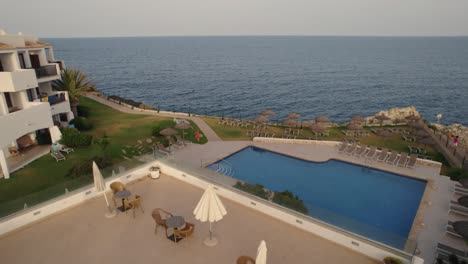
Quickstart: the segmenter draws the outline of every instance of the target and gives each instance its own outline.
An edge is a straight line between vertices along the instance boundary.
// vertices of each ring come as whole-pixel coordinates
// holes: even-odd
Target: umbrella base
[[[210,239],[209,237],[205,239],[204,242],[205,245],[211,247],[216,246],[218,244],[218,240],[214,237],[213,237]]]
[[[114,218],[117,214],[118,213],[114,210],[110,211],[112,212],[107,212],[105,215],[106,218]]]

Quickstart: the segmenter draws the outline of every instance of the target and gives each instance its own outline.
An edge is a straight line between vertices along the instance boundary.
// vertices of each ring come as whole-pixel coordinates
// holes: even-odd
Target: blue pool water
[[[288,190],[299,196],[304,202],[311,216],[341,228],[394,247],[403,248],[408,236],[427,182],[335,160],[321,163],[316,163],[298,159],[253,147],[248,147],[226,158],[218,163],[211,164],[209,168],[227,175],[252,184],[258,183],[273,191],[281,191]]]

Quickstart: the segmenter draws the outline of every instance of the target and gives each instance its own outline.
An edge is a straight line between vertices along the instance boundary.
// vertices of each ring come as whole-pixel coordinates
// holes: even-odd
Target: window
[[[34,100],[34,94],[33,89],[27,89],[27,94],[29,102],[33,102]]]
[[[61,113],[60,115],[59,113],[60,122],[66,122],[68,121],[68,117],[66,113]]]
[[[6,92],[4,94],[5,96],[5,98],[7,105],[8,108],[14,107],[13,106],[10,93]]]

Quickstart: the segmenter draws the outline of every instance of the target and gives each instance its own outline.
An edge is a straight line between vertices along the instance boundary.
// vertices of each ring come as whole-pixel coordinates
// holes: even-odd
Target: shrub
[[[275,192],[273,199],[273,202],[286,207],[302,213],[307,215],[308,210],[305,206],[302,200],[300,200],[298,196],[294,196],[290,191],[286,191],[282,192]]]
[[[40,145],[50,145],[52,143],[51,140],[50,134],[48,130],[45,130],[45,131],[38,133],[36,137],[37,143]]]
[[[92,123],[87,119],[83,117],[78,117],[70,121],[70,124],[74,124],[75,128],[76,128],[81,131],[86,131],[91,129],[92,127]]]
[[[92,136],[80,133],[77,129],[73,128],[64,128],[62,132],[62,138],[60,141],[61,144],[71,147],[89,146],[91,144],[92,140]]]
[[[233,187],[243,191],[259,197],[264,199],[268,199],[268,192],[266,191],[265,190],[263,185],[257,184],[241,183],[243,182],[238,181]]]
[[[159,133],[159,132],[164,128],[160,126],[162,125],[154,125],[156,126],[152,127],[152,132],[150,133],[154,136],[160,136]]]
[[[79,161],[73,165],[73,166],[69,171],[67,175],[73,178],[74,178],[86,175],[91,175],[92,173],[92,161],[96,162],[97,166],[100,168],[105,168],[111,165],[112,165],[112,161],[110,157],[108,156],[96,156],[89,159]]]
[[[78,105],[77,108],[77,112],[79,117],[89,117],[89,108],[84,106]]]
[[[388,256],[390,257],[385,257],[384,259],[384,263],[387,264],[403,264],[403,262],[401,260],[394,257],[392,257]]]
[[[464,178],[468,178],[468,171],[461,168],[450,168],[447,173],[451,180],[457,181]]]

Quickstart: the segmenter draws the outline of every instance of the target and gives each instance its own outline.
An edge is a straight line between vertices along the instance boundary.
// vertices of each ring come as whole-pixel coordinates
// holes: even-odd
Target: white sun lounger
[[[366,152],[365,157],[371,159],[375,156],[377,148],[376,150],[376,147],[371,147],[367,153]]]
[[[406,153],[402,153],[400,156],[400,157],[397,163],[398,166],[402,166],[405,167],[408,161],[408,154]]]
[[[410,168],[414,168],[417,161],[417,156],[415,155],[411,155],[409,160],[406,166],[406,167]]]
[[[377,157],[377,161],[384,162],[386,159],[388,155],[388,151],[387,149],[383,149]]]
[[[398,158],[398,152],[394,151],[392,151],[390,155],[386,160],[386,162],[391,164],[395,164]]]
[[[449,208],[449,212],[453,212],[453,213],[465,216],[468,216],[468,208],[465,207],[461,205],[454,201],[451,201],[450,204]]]

